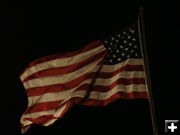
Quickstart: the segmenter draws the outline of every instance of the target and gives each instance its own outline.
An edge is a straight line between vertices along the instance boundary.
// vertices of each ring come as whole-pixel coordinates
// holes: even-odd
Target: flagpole
[[[139,17],[138,22],[140,34],[140,38],[141,46],[142,51],[144,60],[144,65],[146,77],[146,82],[148,91],[149,101],[150,106],[149,104],[150,109],[152,122],[153,130],[154,135],[158,135],[157,128],[157,124],[155,112],[155,107],[153,98],[152,89],[150,74],[149,65],[149,61],[147,51],[147,44],[145,34],[144,17],[144,9],[145,8],[141,7],[139,9]]]

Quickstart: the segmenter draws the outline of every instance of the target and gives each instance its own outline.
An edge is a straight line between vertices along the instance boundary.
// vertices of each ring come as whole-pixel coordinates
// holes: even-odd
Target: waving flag
[[[20,77],[21,80],[26,90],[28,98],[28,106],[21,118],[22,132],[23,133],[34,123],[39,125],[48,126],[64,115],[73,104],[79,104],[91,106],[105,106],[114,101],[121,98],[123,99],[127,99],[148,98],[145,82],[145,78],[142,55],[140,47],[139,34],[137,24],[129,26],[119,33],[103,40],[99,40],[89,44],[80,50],[78,51],[61,54],[57,55],[49,56],[35,60],[27,67]]]

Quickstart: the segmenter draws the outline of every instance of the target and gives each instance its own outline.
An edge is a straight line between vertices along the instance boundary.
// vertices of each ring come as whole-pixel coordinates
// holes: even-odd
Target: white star
[[[128,36],[128,39],[132,38],[130,37],[132,36]]]
[[[119,53],[119,50],[116,50],[117,53]]]
[[[116,40],[116,43],[120,42],[118,41],[120,40]]]
[[[106,45],[108,42],[109,41],[105,41]]]
[[[128,51],[128,48],[125,48],[126,51]]]
[[[126,32],[123,32],[123,34],[126,34]]]
[[[132,30],[131,29],[131,33],[134,33],[136,31]]]
[[[121,48],[123,48],[122,44],[120,47]]]
[[[132,40],[135,41],[137,39],[133,38]]]
[[[107,48],[110,50],[111,50],[111,47]]]
[[[121,37],[120,33],[119,35],[118,33],[118,37]]]
[[[135,50],[131,50],[131,53],[135,52],[133,51]]]
[[[127,43],[126,39],[125,41],[124,39],[124,43]]]
[[[117,55],[113,55],[114,59],[116,56]]]
[[[110,59],[111,64],[112,63],[112,59]]]
[[[134,48],[137,48],[137,46],[134,46]]]
[[[132,43],[129,43],[129,46],[132,46]]]
[[[129,58],[130,56],[131,55],[126,56]]]
[[[112,41],[111,43],[110,41],[110,45],[113,45]]]
[[[124,53],[120,54],[123,56],[126,54]]]
[[[118,58],[118,61],[121,61],[121,58]]]
[[[136,54],[135,52],[135,56],[138,56],[137,52]]]

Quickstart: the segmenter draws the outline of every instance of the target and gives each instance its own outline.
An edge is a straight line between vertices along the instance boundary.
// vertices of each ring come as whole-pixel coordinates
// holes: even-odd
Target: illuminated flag
[[[145,83],[144,65],[141,51],[138,28],[137,23],[132,25],[130,25],[119,33],[107,38],[104,40],[99,40],[89,44],[80,50],[73,52],[49,56],[35,60],[27,67],[20,77],[21,80],[26,90],[28,98],[28,106],[21,118],[22,132],[23,134],[33,123],[41,125],[47,126],[53,123],[64,115],[73,104],[79,104],[91,106],[105,106],[118,99],[129,99],[148,98],[147,93],[147,89]]]

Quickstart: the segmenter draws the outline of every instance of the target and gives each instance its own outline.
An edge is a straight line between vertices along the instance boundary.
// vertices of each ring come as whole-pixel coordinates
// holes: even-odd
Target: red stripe
[[[135,92],[127,93],[123,92],[119,92],[115,94],[106,100],[89,99],[87,99],[84,103],[83,101],[82,105],[93,106],[106,106],[112,102],[119,99],[148,99],[148,97],[147,92]],[[76,98],[78,97],[74,98],[72,98],[69,102],[68,100],[69,105],[67,105],[63,112],[59,117],[55,117],[52,115],[45,115],[35,118],[24,118],[24,120],[27,120],[37,124],[43,125],[44,124],[50,120],[53,119],[57,119],[61,118],[64,114],[70,107],[72,103],[72,102],[78,104],[81,99],[82,101],[82,98]]]
[[[88,99],[82,103],[82,105],[93,106],[106,106],[116,100],[121,99],[148,99],[148,95],[147,92],[132,92],[128,93],[124,92],[119,92],[117,93],[116,93],[112,96],[109,98],[105,100],[92,99]],[[76,97],[75,97],[71,99],[73,103],[74,103],[78,104],[81,99],[82,101],[82,98]]]
[[[63,117],[63,115],[67,112],[70,107],[71,107],[72,103],[70,101],[66,103],[66,106],[62,113],[59,115],[61,116],[55,117],[52,115],[45,115],[35,118],[29,118],[27,117],[22,120],[26,121],[27,120],[32,122],[36,124],[42,125],[49,121],[49,120],[54,119],[61,119],[59,118]]]
[[[145,84],[145,82],[144,78],[137,78],[125,79],[121,78],[123,79],[119,79],[108,86],[104,86],[96,85],[94,86],[92,91],[105,92],[107,92],[114,88],[116,86],[120,84],[126,85],[135,84]],[[55,101],[47,102],[39,103],[35,104],[28,108],[27,109],[25,113],[25,114],[30,113],[42,111],[46,111],[58,108],[60,105],[62,101],[62,100],[60,101]],[[89,88],[89,84],[84,84],[82,85],[75,90],[75,91],[82,90],[87,91]]]
[[[89,78],[93,78],[95,74],[96,73],[90,73],[92,74],[87,73],[81,76],[76,79],[66,83],[53,85],[49,86],[38,87],[32,88],[27,89],[27,95],[30,96],[34,96],[39,95],[50,92],[58,92],[70,89],[75,87],[82,83],[83,81]]]
[[[62,101],[63,100],[59,101],[55,101],[49,102],[44,102],[35,104],[30,107],[27,108],[25,112],[25,114],[37,112],[44,111],[52,110],[57,108],[61,105]]]
[[[143,71],[143,65],[126,65],[112,72],[100,72],[98,76],[98,78],[110,78],[121,72],[126,71]]]
[[[123,83],[124,85],[135,84],[145,84],[145,82],[144,78],[134,78],[130,79],[119,79],[110,85],[108,86],[104,86],[96,85],[94,86],[92,91],[105,92],[107,92],[114,88],[116,86]],[[61,101],[57,101],[47,102],[39,103],[35,104],[28,108],[27,109],[25,113],[25,114],[29,113],[38,112],[51,110],[56,109],[59,107],[62,101],[61,99]],[[87,84],[83,84],[85,85],[82,85],[74,91],[82,90],[87,91],[89,89],[89,85]],[[121,93],[126,93],[124,92],[123,92]]]
[[[89,79],[93,79],[95,75],[95,72],[91,72],[93,73],[87,73],[69,82],[61,84],[57,84],[49,86],[38,87],[32,88],[27,89],[27,95],[30,96],[34,96],[39,95],[50,92],[58,92],[66,90],[71,89],[78,86],[80,84],[85,80]],[[123,67],[119,69],[114,72],[100,72],[97,78],[106,78],[106,79],[110,78],[115,75],[119,73],[119,72],[126,71],[130,71],[128,70],[132,71],[134,67],[135,71],[141,71],[143,70],[143,66],[141,65],[126,65],[125,64],[125,69],[124,67]],[[128,68],[126,68],[126,67],[130,67]]]
[[[26,121],[27,120],[32,122],[36,124],[42,125],[49,121],[49,120],[54,119],[53,115],[45,115],[41,116],[37,118],[25,118],[22,120]]]
[[[98,54],[83,61],[70,65],[65,67],[53,68],[41,71],[29,76],[29,77],[23,80],[23,82],[27,81],[34,78],[38,78],[48,76],[62,75],[63,74],[69,73],[81,68],[82,67],[87,66],[85,65],[89,64],[94,61],[94,59],[98,60],[97,59],[105,56],[103,55],[106,55],[106,52],[104,52],[106,51],[102,52]],[[109,77],[109,78],[120,72],[125,71],[143,71],[143,65],[126,65],[122,67],[113,72],[112,72],[107,76],[107,74],[102,72],[101,72],[99,76],[105,76]]]
[[[98,85],[94,85],[92,91],[104,92],[108,92],[109,91],[118,85],[125,85],[123,86],[128,85],[134,84],[138,85],[141,84],[145,84],[145,79],[143,78],[132,78],[128,79],[124,78],[121,78],[115,81],[111,84],[106,86]],[[85,90],[85,91],[89,89],[89,84],[84,84],[82,85],[75,90],[76,91],[81,90]]]
[[[31,75],[22,81],[24,82],[34,78],[38,78],[47,76],[51,76],[60,75],[72,72],[77,70],[95,61],[96,60],[97,60],[105,56],[108,53],[105,51],[102,52],[95,55],[80,62],[70,65],[64,67],[54,68],[49,69],[45,70],[43,70],[34,74]]]
[[[31,88],[27,90],[27,94],[29,97],[34,96],[42,95],[42,94],[55,92],[59,92],[73,88],[79,85],[79,84],[76,80],[75,82],[63,84],[59,84],[50,86],[46,86],[42,87]],[[108,90],[108,87],[113,87],[118,84],[130,85],[131,84],[145,84],[145,82],[144,78],[132,78],[128,79],[124,78],[121,78],[119,79],[112,84],[112,86],[108,86],[107,88]],[[85,90],[89,88],[89,84],[86,83],[77,88],[77,90],[82,89],[80,90]],[[102,89],[101,86],[94,86],[94,88],[99,89],[99,90]],[[106,91],[106,89],[102,86],[104,91]]]
[[[41,63],[50,61],[55,59],[62,58],[66,58],[70,57],[86,52],[99,46],[103,44],[103,42],[99,40],[97,41],[96,41],[87,45],[83,48],[77,51],[69,52],[58,54],[52,55],[37,59],[30,63],[29,65],[20,76],[31,67]]]

